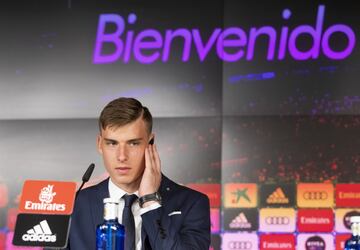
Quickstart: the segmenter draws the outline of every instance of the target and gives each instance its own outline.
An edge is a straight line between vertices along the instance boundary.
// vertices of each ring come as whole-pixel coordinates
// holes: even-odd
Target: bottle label
[[[112,220],[116,219],[117,215],[117,204],[113,203],[106,203],[104,207],[104,219],[107,220]]]

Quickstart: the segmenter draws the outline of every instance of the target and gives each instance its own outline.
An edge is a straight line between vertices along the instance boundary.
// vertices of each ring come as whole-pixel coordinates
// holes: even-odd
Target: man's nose
[[[119,161],[124,162],[122,161],[126,161],[128,156],[126,146],[124,145],[120,145],[117,153],[118,153],[117,157]]]

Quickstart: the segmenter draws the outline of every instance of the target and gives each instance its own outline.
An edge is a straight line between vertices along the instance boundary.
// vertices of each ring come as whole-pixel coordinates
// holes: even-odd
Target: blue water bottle
[[[345,250],[360,250],[360,216],[352,216],[350,219],[352,235],[351,238],[348,239],[345,244]]]
[[[106,198],[103,200],[104,204],[104,222],[96,227],[96,250],[124,250],[124,244],[125,230],[124,226],[118,223],[118,200],[111,198]]]

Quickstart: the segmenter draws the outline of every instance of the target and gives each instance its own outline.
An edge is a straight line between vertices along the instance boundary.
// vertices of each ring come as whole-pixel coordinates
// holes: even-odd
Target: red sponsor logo
[[[19,211],[22,213],[51,214],[71,214],[73,210],[74,201],[76,189],[76,182],[43,181],[27,180],[24,184],[22,192],[21,199],[19,207]]]
[[[266,235],[261,235],[260,238],[260,250],[295,250],[295,236],[292,234],[268,234]]]
[[[188,183],[187,187],[198,191],[208,196],[210,202],[210,206],[213,207],[220,207],[221,198],[220,200],[221,194],[221,185],[219,184],[191,184],[193,183],[189,184]]]
[[[351,234],[345,234],[343,235],[336,235],[335,242],[336,250],[344,250],[345,248],[345,244],[346,240],[348,240],[351,236]]]
[[[336,187],[336,206],[339,207],[358,207],[360,203],[360,184],[337,184]]]
[[[297,223],[298,231],[301,232],[330,232],[333,230],[334,226],[334,215],[332,209],[299,209],[298,212]]]

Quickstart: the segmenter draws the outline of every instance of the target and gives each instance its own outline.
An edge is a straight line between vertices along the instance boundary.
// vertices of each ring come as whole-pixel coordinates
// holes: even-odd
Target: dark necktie
[[[125,230],[125,250],[134,250],[135,248],[135,226],[134,217],[131,208],[134,201],[138,198],[135,194],[129,195],[126,194],[122,197],[125,201],[125,205],[123,210],[122,221],[123,226],[124,224]]]

